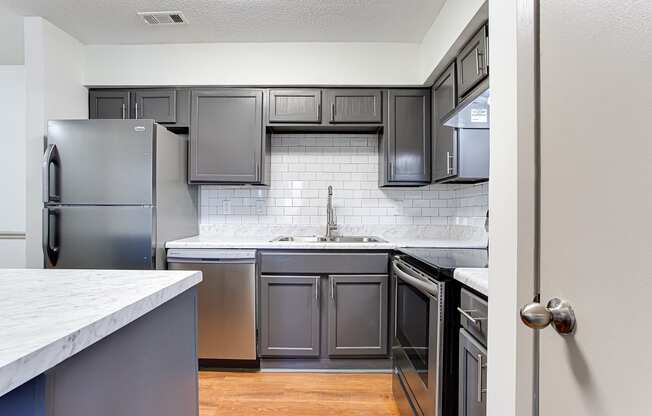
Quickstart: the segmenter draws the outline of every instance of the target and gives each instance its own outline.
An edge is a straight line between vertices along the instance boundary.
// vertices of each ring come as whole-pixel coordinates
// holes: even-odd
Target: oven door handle
[[[397,277],[409,284],[415,287],[430,297],[436,298],[438,295],[438,286],[433,283],[424,281],[416,277],[409,274],[400,268],[400,263],[397,261],[392,261],[392,268]]]

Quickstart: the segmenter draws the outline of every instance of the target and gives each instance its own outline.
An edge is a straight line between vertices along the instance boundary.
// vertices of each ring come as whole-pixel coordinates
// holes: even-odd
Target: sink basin
[[[325,237],[313,236],[283,236],[275,238],[272,242],[293,242],[312,243],[329,242]]]
[[[275,238],[272,242],[289,242],[312,243],[371,243],[386,242],[378,237],[368,236],[340,236],[329,239],[321,236],[284,236]]]

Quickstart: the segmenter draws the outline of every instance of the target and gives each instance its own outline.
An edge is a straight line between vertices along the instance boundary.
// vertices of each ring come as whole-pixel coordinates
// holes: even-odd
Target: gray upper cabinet
[[[431,96],[430,89],[396,89],[388,91],[388,119],[381,143],[380,155],[381,159],[380,180],[380,186],[417,186],[431,183],[431,145],[432,141],[431,132]]]
[[[268,110],[269,110],[268,119],[269,123],[320,123],[321,119],[321,89],[295,89],[273,89],[269,90]]]
[[[189,167],[189,181],[197,183],[221,183],[254,184],[261,183],[263,174],[261,170],[263,146],[262,110],[263,102],[263,91],[258,89],[193,89],[191,95],[191,117]]]
[[[124,90],[107,89],[105,90],[91,90],[89,93],[89,119],[126,119],[130,118],[130,91]]]
[[[264,357],[318,357],[320,353],[320,307],[319,276],[267,276],[263,275],[260,279],[260,355]]]
[[[487,76],[489,71],[487,27],[485,25],[480,29],[458,54],[457,59],[458,96],[462,97],[473,88],[476,84]]]
[[[382,91],[378,89],[327,89],[325,92],[325,99],[326,105],[324,109],[324,119],[331,123],[370,123],[368,124],[382,123]]]
[[[180,132],[187,132],[190,121],[190,90],[186,88],[151,88],[147,89],[90,89],[89,94],[89,119],[152,119],[172,130],[176,130]]]
[[[456,88],[457,90],[455,63],[452,63],[445,71],[434,84],[432,89],[434,106],[433,119],[433,138],[432,177],[433,181],[441,180],[455,175],[457,167],[456,146],[456,132],[454,128],[444,126],[444,117],[455,109],[457,98]]]
[[[162,124],[169,123],[176,123],[177,119],[177,91],[174,89],[146,89],[142,90],[136,90],[133,95],[134,99],[134,119],[153,119],[157,122]]]
[[[369,275],[365,276],[357,275],[348,276],[344,275],[330,275],[329,280],[328,319],[328,356],[369,356],[378,355],[383,356],[387,354],[388,324],[388,275]]]
[[[458,412],[459,416],[486,416],[486,377],[487,355],[486,350],[465,331],[460,329],[459,350],[459,369]]]

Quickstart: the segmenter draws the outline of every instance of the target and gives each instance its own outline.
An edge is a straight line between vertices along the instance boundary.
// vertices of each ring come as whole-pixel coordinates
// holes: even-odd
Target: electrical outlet
[[[222,206],[223,214],[227,214],[227,215],[232,213],[231,202],[231,201],[227,199],[223,201]]]

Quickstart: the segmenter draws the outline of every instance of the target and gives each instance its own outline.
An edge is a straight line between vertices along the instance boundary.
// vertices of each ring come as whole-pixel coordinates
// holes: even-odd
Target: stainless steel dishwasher
[[[167,255],[168,269],[173,270],[198,270],[203,272],[203,280],[198,287],[198,340],[197,347],[200,366],[235,367],[248,366],[256,362],[256,287],[255,283],[256,269],[256,250],[188,249],[169,249]]]

